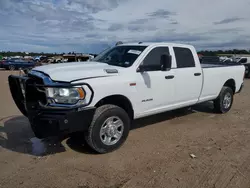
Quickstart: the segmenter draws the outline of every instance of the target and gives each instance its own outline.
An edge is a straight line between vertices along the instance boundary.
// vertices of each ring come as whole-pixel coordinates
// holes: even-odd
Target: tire
[[[249,71],[250,67],[249,69],[250,66],[249,66],[247,67],[246,68],[246,73],[245,77],[248,78],[250,78],[250,69]]]
[[[233,102],[233,95],[234,97],[233,91],[230,87],[224,86],[223,87],[217,99],[215,100],[214,101],[214,108],[215,112],[220,113],[226,113],[231,109]]]
[[[245,78],[250,78],[250,72],[247,74],[246,74]]]
[[[121,108],[117,106],[113,105],[104,105],[100,107],[96,109],[96,111],[91,124],[89,128],[88,127],[88,132],[85,132],[85,137],[86,141],[91,148],[98,153],[103,154],[103,153],[107,153],[115,150],[122,146],[128,136],[130,128],[130,119],[127,113]],[[117,130],[110,131],[111,129],[108,130],[109,126],[114,126],[115,124],[114,123],[109,125],[107,122],[112,119],[116,122],[119,120],[122,122],[123,126],[118,127]],[[109,143],[109,144],[104,143],[104,140],[108,141],[108,138],[113,136],[112,135],[110,135],[116,133],[121,133],[119,134],[115,134],[113,138],[113,144]],[[115,143],[114,139],[115,140],[117,135],[119,135],[119,140],[118,138]],[[117,123],[120,124],[122,123]],[[102,132],[100,131],[103,130]]]
[[[10,65],[9,68],[9,70],[13,70],[11,71],[15,70],[15,66],[14,65]]]
[[[31,124],[31,128],[35,136],[36,137],[40,139],[44,138],[40,132],[39,132],[35,126]]]

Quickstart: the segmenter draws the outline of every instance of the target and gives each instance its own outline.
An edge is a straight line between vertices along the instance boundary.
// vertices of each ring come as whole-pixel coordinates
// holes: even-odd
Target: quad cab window
[[[177,68],[184,68],[195,67],[195,63],[193,55],[190,49],[186,48],[178,47],[173,47],[176,58]]]

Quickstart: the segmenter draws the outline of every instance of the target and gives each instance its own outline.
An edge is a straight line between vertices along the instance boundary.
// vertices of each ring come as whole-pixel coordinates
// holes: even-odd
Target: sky
[[[250,49],[250,0],[164,0],[0,0],[0,51],[7,51],[48,52],[76,52],[97,53],[110,46],[114,45],[116,41],[131,42],[174,42],[194,45],[197,49],[202,50],[206,49],[210,50],[241,48]]]

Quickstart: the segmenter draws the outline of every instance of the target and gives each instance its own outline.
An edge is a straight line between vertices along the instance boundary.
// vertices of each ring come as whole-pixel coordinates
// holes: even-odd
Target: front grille
[[[35,76],[29,76],[29,78],[26,82],[26,86],[25,90],[26,94],[26,106],[29,112],[31,110],[39,109],[39,102],[45,105],[47,104],[47,100],[45,90],[43,87],[36,85],[43,85],[43,79]]]
[[[32,78],[30,79],[35,80],[33,81],[37,84],[42,84],[40,85],[44,84],[43,79],[37,76],[30,74],[29,73],[29,78]]]

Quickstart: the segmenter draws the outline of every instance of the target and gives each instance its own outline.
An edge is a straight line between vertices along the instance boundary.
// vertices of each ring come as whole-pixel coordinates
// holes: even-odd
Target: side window
[[[186,48],[178,47],[173,47],[176,58],[177,68],[182,68],[195,67],[195,63],[193,55],[190,49]]]
[[[161,63],[160,65],[161,56],[164,54],[169,55],[169,48],[167,47],[157,47],[153,49],[148,53],[143,62],[143,65],[146,66],[148,71],[156,71],[161,70]]]

